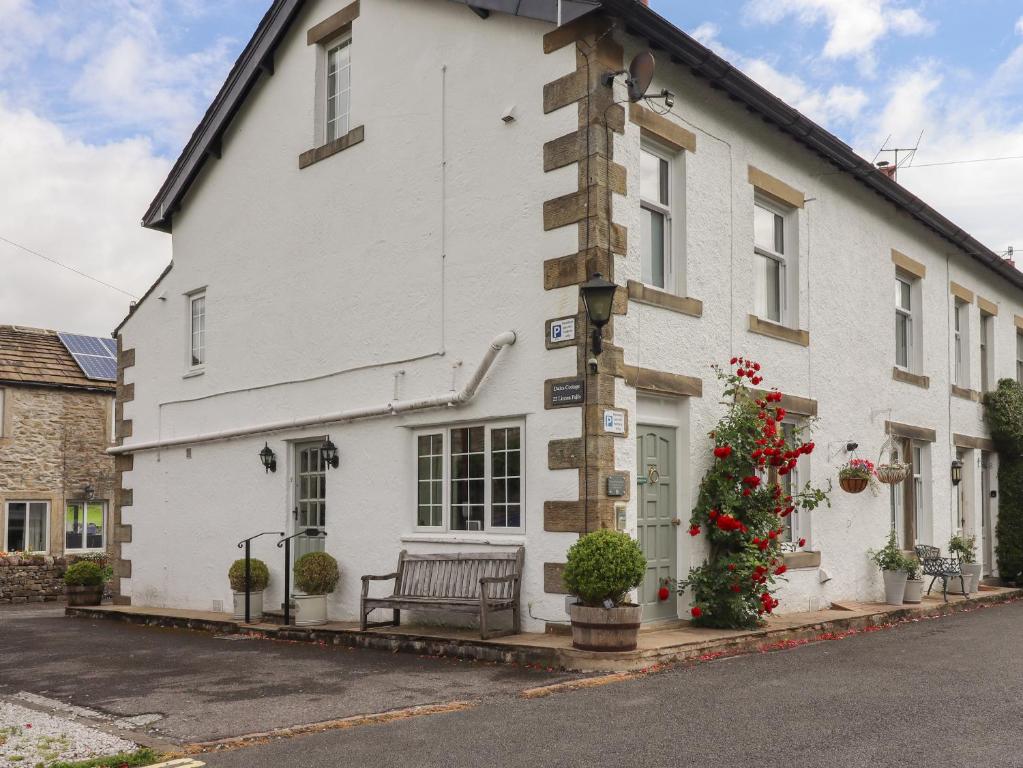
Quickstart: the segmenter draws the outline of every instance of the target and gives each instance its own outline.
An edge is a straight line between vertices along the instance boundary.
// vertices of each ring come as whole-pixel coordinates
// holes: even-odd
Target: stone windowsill
[[[794,329],[759,317],[751,314],[748,318],[750,332],[795,344],[805,347],[809,347],[809,332],[801,329]]]
[[[364,140],[364,126],[359,125],[344,135],[333,141],[302,153],[299,157],[299,168],[302,169],[334,155],[350,147],[360,143]]]
[[[821,564],[821,553],[818,551],[799,551],[784,554],[784,562],[789,570],[807,569],[818,568]]]
[[[400,537],[401,542],[412,543],[468,544],[495,546],[524,546],[527,538],[523,535],[510,534],[464,533],[441,533],[415,532],[405,534]]]
[[[182,377],[184,379],[188,379],[198,377],[204,375],[206,369],[202,368],[196,368],[185,372]]]
[[[659,307],[682,314],[697,318],[702,317],[703,306],[702,301],[689,297],[678,296],[663,290],[650,286],[638,281],[628,280],[628,299],[636,302]]]
[[[893,380],[913,385],[925,389],[929,389],[929,377],[923,375],[912,373],[906,370],[897,367],[893,367],[892,372],[892,376]]]
[[[971,389],[958,386],[953,384],[950,391],[952,395],[957,397],[975,402],[980,402],[981,398],[980,392]]]

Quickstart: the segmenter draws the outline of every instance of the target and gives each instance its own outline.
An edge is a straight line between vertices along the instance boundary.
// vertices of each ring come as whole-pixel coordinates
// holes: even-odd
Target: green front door
[[[667,600],[660,600],[658,592],[665,581],[675,579],[677,571],[677,527],[679,523],[676,516],[675,429],[666,427],[639,426],[637,451],[638,461],[637,471],[638,485],[637,526],[638,540],[647,559],[646,575],[639,589],[639,601],[643,608],[643,621],[677,618],[676,597],[673,590]]]

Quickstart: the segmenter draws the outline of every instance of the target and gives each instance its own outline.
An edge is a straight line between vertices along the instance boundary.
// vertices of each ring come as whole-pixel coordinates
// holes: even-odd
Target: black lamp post
[[[339,467],[339,460],[337,448],[328,435],[321,447],[321,455],[326,465],[335,469]]]
[[[266,473],[276,472],[277,466],[276,456],[273,450],[269,448],[268,443],[265,443],[265,447],[259,453],[260,460],[265,469]]]
[[[602,338],[601,329],[609,322],[612,312],[612,307],[617,285],[607,280],[599,273],[595,273],[591,279],[580,286],[580,291],[587,313],[589,321],[593,325],[592,340],[592,350],[595,357],[602,352]]]
[[[951,481],[954,486],[958,486],[962,479],[963,462],[957,458],[952,461],[951,468]]]

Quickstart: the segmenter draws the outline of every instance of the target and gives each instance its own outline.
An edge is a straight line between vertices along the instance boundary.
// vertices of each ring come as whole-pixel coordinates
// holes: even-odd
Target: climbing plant
[[[1023,580],[1023,385],[1013,379],[1001,379],[996,390],[987,393],[984,402],[985,419],[999,455],[998,468],[999,503],[996,530],[997,545],[996,550],[999,572],[1004,579],[1018,582]]]
[[[708,627],[753,628],[780,603],[774,595],[776,580],[786,572],[780,544],[785,518],[797,510],[811,510],[828,501],[828,491],[809,485],[785,492],[781,481],[794,470],[800,456],[812,453],[815,446],[808,438],[813,425],[795,426],[788,438],[780,425],[786,416],[780,392],[772,390],[759,397],[753,392],[764,381],[760,363],[742,358],[733,358],[727,371],[715,366],[718,377],[725,384],[723,405],[728,409],[710,436],[713,461],[701,483],[698,500],[691,516],[689,534],[706,537],[709,548],[707,559],[678,584],[679,590],[691,589],[693,622]]]

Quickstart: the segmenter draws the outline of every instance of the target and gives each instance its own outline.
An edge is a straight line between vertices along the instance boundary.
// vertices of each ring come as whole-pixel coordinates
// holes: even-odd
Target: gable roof
[[[113,381],[96,380],[88,378],[63,343],[56,331],[0,324],[0,383],[67,387],[114,392],[116,387]]]
[[[1023,273],[859,155],[843,141],[789,105],[652,10],[641,0],[559,0],[534,0],[454,0],[485,14],[490,11],[505,12],[553,22],[557,20],[560,7],[561,22],[589,13],[605,12],[623,20],[626,32],[648,40],[653,48],[667,51],[673,62],[686,67],[743,105],[859,181],[983,265],[1023,290]],[[274,0],[180,155],[143,218],[143,226],[170,232],[173,216],[209,155],[219,156],[222,135],[262,73],[272,73],[274,53],[305,0]]]

